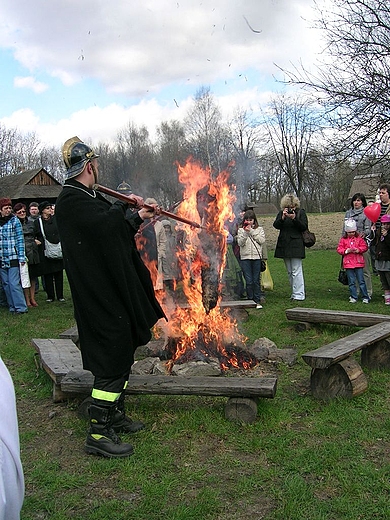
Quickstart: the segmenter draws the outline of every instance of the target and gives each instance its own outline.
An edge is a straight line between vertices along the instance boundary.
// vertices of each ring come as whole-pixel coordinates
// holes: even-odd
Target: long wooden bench
[[[343,325],[363,327],[375,325],[375,324],[385,322],[390,322],[390,315],[386,315],[370,313],[366,313],[350,311],[339,311],[309,308],[299,308],[286,309],[285,313],[288,320],[300,322],[303,326],[306,322],[310,324],[317,323],[322,323]]]
[[[206,396],[217,396],[230,397],[225,407],[225,418],[232,420],[238,420],[244,422],[253,422],[257,416],[257,398],[272,398],[276,395],[277,377],[256,377],[252,378],[240,377],[193,377],[145,375],[131,375],[126,391],[127,394],[193,395]],[[57,402],[62,401],[72,396],[90,394],[93,384],[93,376],[90,371],[83,370],[80,351],[70,339],[33,339],[32,343],[40,357],[42,366],[49,375],[53,381],[53,400]]]
[[[361,350],[361,365],[370,368],[390,368],[390,322],[387,321],[370,326],[346,337],[340,339],[313,351],[308,352],[302,355],[303,360],[312,367],[311,378],[311,392],[314,397],[322,399],[329,399],[335,397],[353,397],[362,393],[366,390],[368,385],[366,377],[357,361],[350,356]]]

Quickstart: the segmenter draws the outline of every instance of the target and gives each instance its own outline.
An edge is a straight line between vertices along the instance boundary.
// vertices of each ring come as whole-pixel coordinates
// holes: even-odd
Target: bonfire
[[[233,206],[235,199],[235,189],[228,184],[228,172],[224,171],[213,178],[209,169],[205,169],[193,161],[189,159],[184,166],[178,165],[179,182],[184,186],[183,201],[177,209],[177,215],[196,223],[201,227],[177,224],[177,228],[184,236],[177,251],[177,255],[182,289],[186,301],[184,305],[175,299],[175,294],[168,294],[162,291],[157,291],[157,296],[168,317],[168,322],[160,321],[155,331],[156,336],[161,329],[165,337],[165,348],[171,358],[168,362],[168,366],[193,360],[206,360],[218,359],[222,370],[233,368],[249,369],[257,364],[257,360],[249,356],[245,348],[246,339],[238,330],[236,320],[230,316],[227,308],[221,309],[223,271],[226,263],[227,237],[226,223],[234,219]]]

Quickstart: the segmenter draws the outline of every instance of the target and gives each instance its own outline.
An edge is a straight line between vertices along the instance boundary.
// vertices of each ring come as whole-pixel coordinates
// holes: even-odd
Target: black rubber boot
[[[116,433],[135,433],[145,428],[145,424],[140,421],[132,421],[125,413],[125,394],[126,393],[122,392],[116,404],[116,408],[114,416],[113,421],[112,427]]]
[[[116,411],[116,406],[114,402],[113,404],[107,407],[91,404],[89,407],[90,426],[85,445],[85,451],[90,454],[95,454],[107,457],[127,457],[133,454],[133,448],[130,444],[122,443],[120,439],[116,434],[112,427],[113,418]]]

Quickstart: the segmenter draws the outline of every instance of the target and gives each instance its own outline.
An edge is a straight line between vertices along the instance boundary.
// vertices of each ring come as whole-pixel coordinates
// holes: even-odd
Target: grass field
[[[327,520],[388,519],[390,508],[390,423],[389,408],[390,373],[385,371],[366,371],[369,383],[367,392],[352,400],[316,401],[309,394],[310,369],[301,359],[300,354],[356,331],[354,327],[322,325],[300,333],[285,319],[285,309],[290,307],[290,291],[283,262],[272,258],[271,252],[269,261],[275,289],[267,293],[267,302],[262,310],[249,310],[249,320],[239,326],[251,341],[263,336],[272,339],[280,349],[290,345],[298,350],[298,361],[294,366],[278,365],[278,389],[275,399],[261,400],[257,422],[250,424],[239,424],[226,421],[223,414],[224,398],[165,396],[136,396],[126,398],[131,415],[147,424],[145,432],[122,438],[134,445],[135,455],[125,460],[111,460],[84,455],[83,448],[87,424],[77,417],[78,400],[55,405],[51,399],[51,384],[48,376],[38,366],[30,343],[32,337],[51,338],[73,325],[72,306],[68,290],[66,303],[45,304],[44,294],[39,293],[39,307],[25,316],[11,316],[1,309],[2,331],[1,354],[13,377],[17,395],[22,457],[26,481],[26,496],[22,514],[22,520],[161,520],[254,520]],[[366,312],[389,313],[389,308],[384,305],[378,278],[374,278],[374,300],[368,305],[348,303],[348,289],[337,282],[339,256],[333,251],[308,251],[304,264],[307,298],[300,306]]]

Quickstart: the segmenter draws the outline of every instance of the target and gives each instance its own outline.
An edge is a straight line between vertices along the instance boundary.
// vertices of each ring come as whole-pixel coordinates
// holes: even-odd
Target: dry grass
[[[344,219],[344,213],[316,214],[308,214],[309,226],[310,231],[315,233],[317,240],[313,250],[320,250],[336,249],[340,237]],[[275,215],[258,215],[259,224],[264,228],[268,249],[274,250],[275,247],[279,231],[272,226],[275,219]]]

